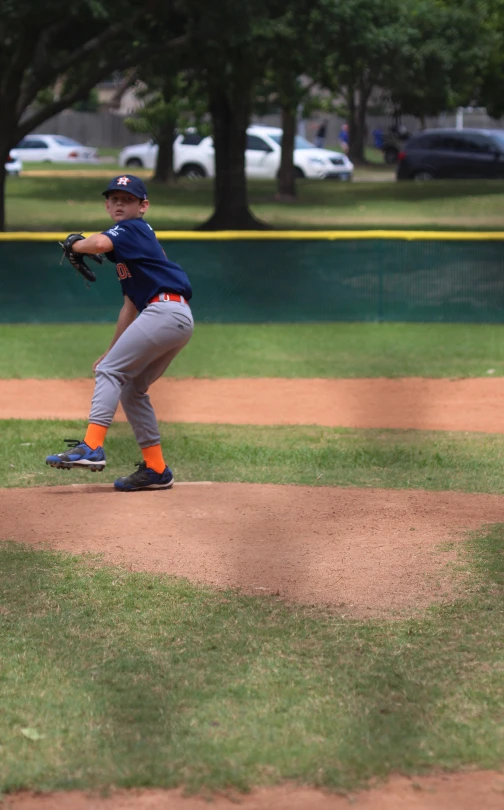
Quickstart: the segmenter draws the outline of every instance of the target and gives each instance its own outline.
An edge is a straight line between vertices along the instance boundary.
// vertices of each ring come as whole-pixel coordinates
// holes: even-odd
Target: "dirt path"
[[[151,389],[152,400],[159,418],[165,421],[240,424],[314,424],[345,427],[475,431],[497,433],[504,432],[504,378],[450,380],[421,378],[391,379],[189,379],[162,378]],[[90,379],[70,380],[0,380],[0,418],[54,418],[87,419],[94,382]],[[120,410],[116,419],[124,421],[124,414]]]
[[[80,792],[43,795],[20,794],[14,797],[3,797],[5,810],[348,810],[353,807],[359,810],[501,810],[504,806],[504,774],[489,771],[413,778],[394,777],[385,785],[347,797],[331,795],[309,788],[297,788],[293,786],[254,790],[250,795],[232,798],[217,797],[209,803],[205,798],[191,797],[182,797],[179,791],[120,791],[107,798],[89,795]]]

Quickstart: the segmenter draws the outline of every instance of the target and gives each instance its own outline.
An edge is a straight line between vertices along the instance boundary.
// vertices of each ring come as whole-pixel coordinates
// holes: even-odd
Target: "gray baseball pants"
[[[140,447],[144,448],[161,443],[157,420],[147,392],[150,385],[161,376],[175,357],[188,342],[192,336],[194,325],[192,314],[188,305],[172,301],[163,301],[148,305],[124,332],[96,368],[96,380],[89,421],[107,427],[111,424],[120,401]]]

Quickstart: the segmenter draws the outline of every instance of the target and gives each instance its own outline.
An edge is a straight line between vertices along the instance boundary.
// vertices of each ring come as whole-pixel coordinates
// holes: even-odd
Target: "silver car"
[[[11,151],[12,156],[19,158],[24,162],[46,162],[50,163],[57,162],[75,163],[86,162],[97,162],[97,149],[93,147],[87,147],[75,140],[62,135],[30,134],[21,140]]]

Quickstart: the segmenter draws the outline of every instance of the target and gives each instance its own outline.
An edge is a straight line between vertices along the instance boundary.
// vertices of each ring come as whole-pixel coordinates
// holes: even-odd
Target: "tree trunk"
[[[6,172],[3,160],[0,166],[0,231],[5,231],[5,186]]]
[[[249,119],[249,92],[236,93],[234,103],[230,101],[225,92],[219,89],[212,94],[210,100],[210,112],[212,120],[215,157],[214,201],[214,214],[197,230],[250,230],[265,229],[269,227],[254,217],[248,207],[248,202],[245,167],[246,131]]]
[[[175,178],[173,163],[173,144],[175,136],[175,129],[173,123],[171,126],[167,126],[158,142],[158,153],[155,172],[152,181],[165,184],[174,184]]]
[[[284,201],[292,201],[296,199],[296,179],[294,163],[294,146],[296,130],[296,116],[297,110],[296,106],[292,108],[288,106],[282,106],[282,127],[283,131],[282,142],[281,161],[278,179],[276,199]]]
[[[350,117],[349,126],[349,157],[354,163],[363,164],[367,162],[365,156],[366,124],[366,120],[367,106],[370,94],[370,89],[361,85],[359,92],[359,99],[356,101],[354,88],[349,88],[348,95]]]
[[[7,174],[5,167],[9,154],[10,149],[16,144],[15,128],[10,127],[6,124],[0,136],[0,231],[5,231],[5,182]]]

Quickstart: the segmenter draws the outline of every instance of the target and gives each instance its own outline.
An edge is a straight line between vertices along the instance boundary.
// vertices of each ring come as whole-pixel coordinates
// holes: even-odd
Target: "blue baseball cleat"
[[[174,483],[174,477],[172,472],[167,466],[162,473],[158,473],[146,466],[146,461],[136,464],[138,469],[129,476],[119,478],[115,480],[114,487],[116,490],[126,492],[144,490],[157,490],[168,489],[172,487]]]
[[[102,471],[106,465],[106,457],[102,446],[93,450],[86,444],[78,440],[74,440],[64,439],[69,449],[63,453],[46,456],[46,464],[56,468],[64,469],[83,468],[92,471]]]

